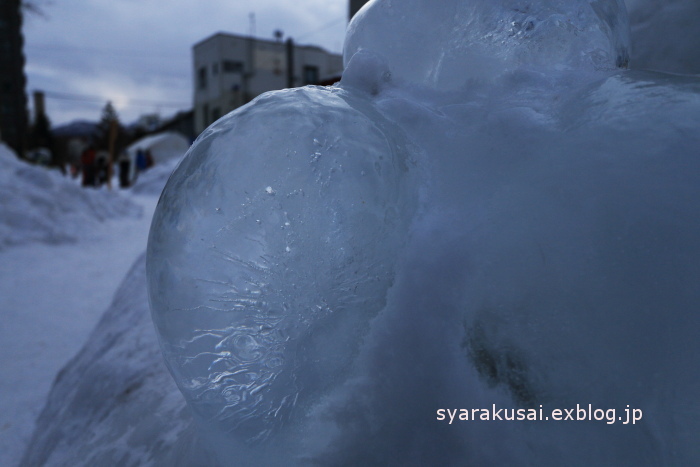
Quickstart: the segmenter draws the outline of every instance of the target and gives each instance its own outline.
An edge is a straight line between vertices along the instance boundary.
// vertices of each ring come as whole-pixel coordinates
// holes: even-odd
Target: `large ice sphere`
[[[410,182],[412,155],[400,130],[373,110],[368,101],[337,88],[306,88],[269,93],[218,121],[201,136],[169,180],[155,212],[148,247],[149,290],[153,316],[169,368],[193,410],[217,432],[230,434],[228,442],[248,443],[266,440],[288,421],[302,419],[309,405],[346,373],[371,318],[384,306],[386,291],[392,283],[396,259],[416,201]]]
[[[546,71],[611,69],[626,66],[629,55],[629,27],[626,10],[622,0],[548,0],[536,2],[517,0],[443,0],[437,5],[433,0],[374,0],[363,8],[354,18],[348,28],[344,49],[344,58],[346,65],[358,50],[368,50],[386,58],[393,75],[404,80],[442,89],[459,88],[470,80],[488,80],[522,67]]]

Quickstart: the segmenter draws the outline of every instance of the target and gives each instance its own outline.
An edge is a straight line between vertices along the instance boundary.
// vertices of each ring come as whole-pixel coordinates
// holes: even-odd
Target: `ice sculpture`
[[[688,352],[700,327],[699,291],[700,185],[700,86],[695,78],[625,71],[628,47],[626,14],[620,1],[448,1],[371,1],[349,26],[342,83],[332,88],[311,87],[268,93],[219,120],[201,135],[167,184],[156,211],[149,240],[147,270],[152,311],[167,363],[220,463],[235,465],[503,465],[530,462],[537,465],[674,463],[691,464],[699,458],[692,440],[700,430],[697,417],[677,415],[699,397],[698,377],[683,370],[700,364],[699,352]],[[646,410],[638,425],[587,423],[439,423],[436,409],[507,407],[561,409],[589,403],[623,412],[626,405]]]
[[[402,131],[372,108],[368,101],[338,89],[309,87],[264,95],[248,106],[225,117],[204,133],[167,185],[154,218],[149,245],[149,277],[154,320],[163,340],[164,350],[176,379],[195,410],[205,419],[215,421],[245,440],[263,440],[289,416],[294,406],[309,404],[327,385],[345,376],[371,319],[384,305],[386,292],[392,283],[397,254],[403,244],[416,203],[409,172],[415,157]]]

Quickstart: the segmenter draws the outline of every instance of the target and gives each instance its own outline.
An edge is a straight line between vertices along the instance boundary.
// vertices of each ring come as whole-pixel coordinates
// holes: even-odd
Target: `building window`
[[[217,75],[219,70],[219,65],[218,63],[214,63],[212,66],[212,73],[213,75]]]
[[[209,118],[209,108],[208,104],[203,104],[202,110],[202,114],[203,126],[205,128],[209,125],[210,121],[208,120]]]
[[[200,67],[198,73],[198,85],[199,89],[206,89],[207,85],[207,72],[206,67]]]
[[[238,61],[225,60],[222,62],[223,72],[228,73],[239,73],[243,72],[243,63]]]
[[[221,109],[218,107],[216,107],[212,109],[212,121],[214,121],[218,120],[221,116]]]
[[[319,81],[319,74],[318,67],[314,66],[304,66],[303,72],[304,80],[304,85],[313,84],[317,84]]]

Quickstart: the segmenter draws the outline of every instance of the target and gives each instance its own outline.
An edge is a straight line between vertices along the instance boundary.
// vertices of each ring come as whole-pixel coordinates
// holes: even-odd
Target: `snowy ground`
[[[86,227],[87,233],[75,241],[56,244],[37,242],[13,246],[0,250],[0,312],[2,319],[0,332],[0,466],[12,466],[18,463],[34,429],[34,422],[44,404],[57,373],[81,347],[111,301],[117,287],[135,260],[145,249],[151,216],[158,198],[157,194],[122,195],[142,208],[142,216],[131,215],[108,219]],[[56,205],[60,205],[66,192],[72,192],[63,180],[52,174],[58,187]],[[58,218],[51,220],[57,223],[68,221]]]
[[[96,238],[74,244],[56,245],[37,244],[18,247],[0,252],[0,309],[3,315],[3,325],[0,329],[0,351],[3,357],[0,371],[0,465],[13,465],[18,462],[34,428],[34,421],[42,407],[56,374],[80,348],[106,308],[120,282],[138,255],[144,251],[151,217],[158,197],[139,196],[132,198],[145,209],[141,219],[125,219],[106,221],[96,232]]]

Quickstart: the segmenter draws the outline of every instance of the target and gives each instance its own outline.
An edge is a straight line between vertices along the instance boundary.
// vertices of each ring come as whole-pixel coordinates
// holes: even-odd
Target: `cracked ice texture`
[[[415,198],[405,187],[412,155],[400,131],[369,106],[368,102],[338,89],[305,88],[267,94],[219,121],[199,138],[164,190],[151,230],[148,266],[152,308],[167,360],[185,397],[199,415],[248,442],[264,440],[288,420],[295,406],[298,414],[328,384],[346,372],[369,320],[383,307],[385,293],[393,280],[393,266]]]

